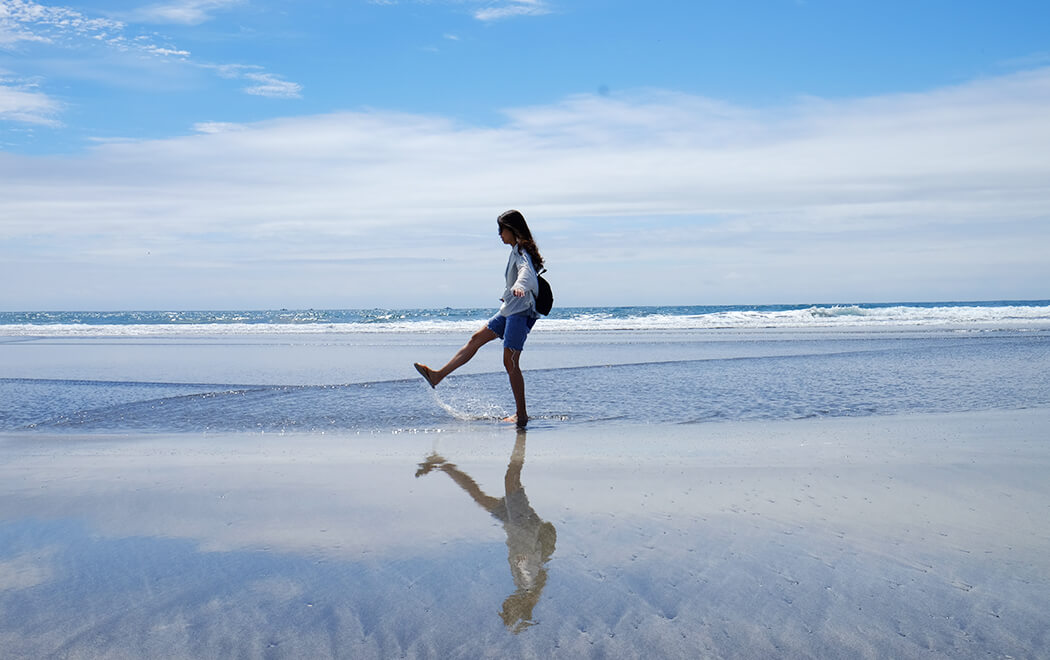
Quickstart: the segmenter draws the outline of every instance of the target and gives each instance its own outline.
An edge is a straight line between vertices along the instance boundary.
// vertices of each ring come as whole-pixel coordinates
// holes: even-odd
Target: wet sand
[[[441,433],[52,436],[29,434],[0,436],[0,648],[4,657],[155,657],[178,658],[261,657],[892,657],[897,658],[1048,657],[1050,647],[1050,409],[955,414],[686,425],[546,424],[520,435],[508,426],[476,422]]]

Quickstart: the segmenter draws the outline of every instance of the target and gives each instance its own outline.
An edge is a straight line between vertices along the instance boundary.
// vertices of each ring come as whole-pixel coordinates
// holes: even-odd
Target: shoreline
[[[0,579],[0,641],[16,658],[52,654],[214,657],[226,650],[283,657],[473,656],[477,655],[795,657],[859,656],[931,657],[1038,656],[1050,651],[1050,529],[1047,525],[1050,407],[976,412],[692,424],[556,424],[519,433],[482,422],[431,433],[239,434],[0,434]],[[557,531],[553,552],[516,573],[511,547],[536,530],[531,514]],[[532,512],[509,527],[484,507],[484,495]]]

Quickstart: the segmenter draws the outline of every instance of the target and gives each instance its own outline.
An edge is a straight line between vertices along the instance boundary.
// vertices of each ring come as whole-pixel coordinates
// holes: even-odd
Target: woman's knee
[[[520,351],[515,351],[511,349],[504,349],[503,362],[508,373],[514,373],[520,371]]]
[[[498,337],[489,327],[483,327],[475,332],[470,338],[469,343],[479,347]]]

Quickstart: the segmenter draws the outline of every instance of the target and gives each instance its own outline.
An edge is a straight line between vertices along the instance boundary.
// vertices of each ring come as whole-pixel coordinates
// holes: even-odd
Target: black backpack
[[[535,299],[535,306],[538,313],[546,316],[551,312],[553,305],[553,295],[551,287],[548,281],[539,274],[547,271],[544,269],[537,274],[538,280],[538,293]]]

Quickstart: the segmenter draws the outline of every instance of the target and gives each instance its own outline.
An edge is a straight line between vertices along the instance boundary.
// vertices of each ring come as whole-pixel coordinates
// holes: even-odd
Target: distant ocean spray
[[[751,305],[558,308],[536,328],[540,331],[675,330],[783,328],[787,329],[914,326],[919,327],[955,327],[982,330],[1050,329],[1050,300],[1013,301]],[[132,336],[176,333],[231,334],[433,332],[470,330],[493,313],[492,308],[441,309],[260,310],[180,311],[118,311],[0,312],[0,334],[8,336],[76,336],[81,335]]]

